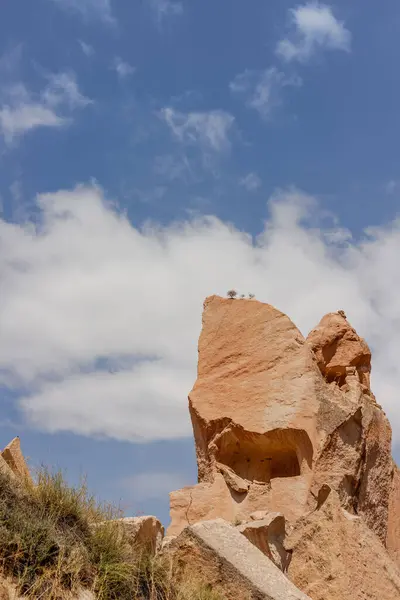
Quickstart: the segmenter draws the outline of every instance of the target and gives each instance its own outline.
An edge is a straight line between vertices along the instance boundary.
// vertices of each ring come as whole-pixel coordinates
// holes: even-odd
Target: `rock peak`
[[[306,340],[315,354],[320,371],[328,383],[335,382],[341,387],[345,382],[347,374],[356,374],[365,391],[370,391],[371,352],[365,340],[361,338],[347,320],[344,311],[329,313],[324,316],[316,328],[311,331]]]

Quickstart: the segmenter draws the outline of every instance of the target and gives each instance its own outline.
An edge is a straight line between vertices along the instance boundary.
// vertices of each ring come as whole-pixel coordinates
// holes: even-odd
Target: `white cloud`
[[[113,66],[117,74],[120,79],[123,79],[131,75],[135,72],[135,67],[124,61],[119,57],[116,57],[114,61],[114,65]]]
[[[245,99],[246,105],[250,108],[257,110],[262,118],[266,119],[270,117],[272,112],[281,102],[281,92],[283,87],[297,85],[301,85],[301,79],[297,77],[288,77],[283,73],[274,67],[261,71],[247,70],[236,76],[230,84],[230,90],[234,93],[242,95]]]
[[[10,144],[16,137],[38,127],[59,127],[66,124],[67,120],[59,116],[51,109],[43,105],[31,102],[29,104],[11,107],[6,105],[0,109],[0,131],[4,136],[6,143]]]
[[[81,15],[82,17],[90,19],[98,19],[109,24],[115,24],[115,20],[112,14],[111,0],[51,0],[62,8],[68,11],[71,11]]]
[[[290,10],[290,14],[293,30],[291,34],[279,42],[276,50],[278,55],[282,58],[287,61],[297,60],[301,62],[305,62],[318,50],[335,50],[350,51],[351,39],[351,33],[344,25],[344,23],[336,19],[330,6],[317,2],[309,2]]]
[[[177,490],[183,488],[187,483],[187,477],[180,473],[172,472],[147,472],[124,478],[121,483],[124,488],[130,492],[135,499],[135,503],[147,500],[159,499],[168,496],[171,490]]]
[[[246,175],[246,176],[241,179],[240,179],[239,183],[249,191],[254,191],[260,188],[262,184],[262,182],[260,178],[256,173],[252,172],[251,172]]]
[[[95,53],[94,47],[87,43],[82,40],[79,40],[79,44],[83,53],[88,57],[90,57],[94,55]]]
[[[0,132],[7,144],[12,144],[15,139],[34,129],[41,127],[60,127],[71,123],[69,111],[86,106],[92,101],[80,93],[75,77],[73,73],[61,73],[49,76],[49,83],[40,94],[31,94],[22,83],[6,87],[1,90],[0,112]]]
[[[149,0],[149,5],[155,16],[160,25],[166,17],[177,16],[183,14],[183,5],[180,1],[164,0]]]
[[[38,196],[39,221],[11,224],[0,219],[0,280],[1,380],[11,388],[28,390],[18,403],[29,422],[42,430],[57,431],[65,430],[88,435],[101,435],[128,440],[168,439],[191,434],[186,396],[196,377],[197,343],[201,322],[201,309],[204,296],[214,293],[223,294],[232,287],[270,303],[287,313],[306,335],[326,312],[344,309],[353,324],[373,348],[373,389],[392,421],[397,437],[400,433],[398,401],[400,323],[397,315],[400,302],[400,274],[397,263],[400,252],[400,220],[368,231],[359,243],[333,221],[328,227],[326,216],[319,223],[317,202],[296,190],[278,192],[270,201],[270,216],[257,240],[215,217],[195,218],[168,226],[149,224],[139,230],[105,201],[101,190],[92,186]]]
[[[206,112],[181,112],[170,107],[161,109],[160,116],[166,123],[169,127],[175,138],[184,143],[199,145],[205,149],[220,152],[229,149],[230,145],[229,134],[234,122],[234,117],[230,114],[221,110],[214,110]]]
[[[53,74],[49,76],[49,83],[42,95],[45,103],[49,106],[55,107],[66,104],[72,109],[84,107],[93,102],[81,93],[78,87],[74,73],[70,72],[61,72],[63,73]]]

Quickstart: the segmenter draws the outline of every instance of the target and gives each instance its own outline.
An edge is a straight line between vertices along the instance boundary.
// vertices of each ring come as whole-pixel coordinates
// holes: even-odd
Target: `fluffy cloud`
[[[281,103],[281,91],[283,87],[297,85],[301,85],[301,79],[298,77],[288,77],[283,73],[274,67],[272,67],[263,71],[247,70],[236,76],[230,84],[230,89],[233,93],[238,94],[244,97],[246,105],[250,108],[257,110],[262,118],[267,119],[271,116],[272,111]]]
[[[106,23],[111,24],[116,23],[112,15],[111,0],[51,0],[64,9],[78,14],[85,18],[98,19]]]
[[[221,152],[229,149],[230,145],[229,134],[232,128],[234,121],[234,117],[230,114],[221,110],[214,110],[206,112],[181,112],[170,107],[161,109],[160,116],[168,126],[176,139],[185,144],[194,144],[200,146],[207,151]]]
[[[290,10],[290,14],[293,30],[291,34],[279,42],[276,50],[278,55],[282,58],[287,61],[297,60],[303,62],[307,61],[317,50],[338,50],[349,51],[351,42],[351,34],[345,26],[343,22],[338,21],[333,14],[330,6],[316,2],[310,2]]]
[[[66,72],[52,75],[48,77],[49,83],[40,94],[31,94],[22,83],[6,87],[1,90],[0,109],[0,132],[3,136],[7,144],[11,144],[16,138],[38,127],[59,127],[70,123],[70,111],[84,107],[92,101],[80,93],[74,74],[70,72]]]
[[[201,324],[201,309],[204,296],[214,293],[225,295],[227,289],[255,293],[258,299],[272,303],[291,316],[305,335],[327,311],[344,309],[352,323],[373,347],[373,389],[393,422],[395,433],[400,434],[398,400],[400,323],[397,315],[400,302],[400,274],[397,263],[400,252],[400,221],[366,231],[361,241],[352,240],[350,233],[327,221],[325,212],[320,221],[316,200],[295,190],[278,192],[269,200],[269,216],[263,232],[256,239],[211,215],[165,226],[148,223],[138,230],[106,200],[99,187],[79,187],[73,190],[42,195],[37,198],[39,218],[17,224],[0,220],[1,251],[0,256],[0,326],[2,341],[0,348],[0,374],[2,383],[18,394],[18,403],[28,422],[45,431],[68,430],[87,435],[102,435],[124,440],[146,440],[176,438],[190,433],[186,396],[196,378],[197,342]]]

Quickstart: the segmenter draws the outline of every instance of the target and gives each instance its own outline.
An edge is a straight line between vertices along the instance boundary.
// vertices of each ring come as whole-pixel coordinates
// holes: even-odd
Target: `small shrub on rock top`
[[[232,299],[234,299],[237,295],[237,291],[233,289],[227,292],[227,296]]]

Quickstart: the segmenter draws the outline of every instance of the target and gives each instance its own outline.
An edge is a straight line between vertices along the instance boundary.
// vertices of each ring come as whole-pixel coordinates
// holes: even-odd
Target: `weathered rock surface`
[[[286,534],[285,525],[285,517],[280,513],[270,513],[259,520],[253,520],[237,526],[238,531],[243,534],[246,538],[270,559],[282,572],[286,572],[289,564],[291,555],[285,548],[284,543]]]
[[[298,589],[287,578],[271,561],[232,526],[220,519],[187,526],[182,533],[168,545],[168,554],[172,557],[178,577],[198,577],[199,573],[209,584],[213,590],[222,590],[225,598],[231,600],[311,600]]]
[[[354,329],[349,324],[343,311],[335,313],[330,313],[324,316],[317,327],[308,334],[307,341],[311,346],[322,374],[328,382],[334,381],[341,385],[345,384],[348,369],[353,367],[365,389],[370,391],[371,354],[370,350],[364,339],[360,338]]]
[[[139,517],[129,517],[118,519],[117,522],[123,529],[127,542],[135,549],[140,549],[140,551],[147,551],[153,554],[160,551],[164,535],[164,528],[159,520],[153,516],[143,516]]]
[[[231,521],[237,519],[246,521],[255,510],[282,511],[287,518],[296,518],[302,514],[307,502],[314,448],[318,446],[319,434],[317,427],[318,390],[324,383],[314,357],[301,334],[289,318],[271,306],[256,301],[230,300],[212,296],[204,302],[203,327],[199,342],[198,378],[189,396],[189,404],[195,437],[199,477],[199,485],[171,494],[171,525],[169,533],[176,534],[188,523],[218,517]]]
[[[2,474],[6,474],[7,476],[12,478],[15,479],[16,477],[14,473],[0,453],[0,471]]]
[[[342,506],[349,512],[359,515],[384,544],[389,543],[394,555],[399,552],[394,532],[397,528],[400,499],[395,499],[391,450],[391,429],[387,419],[370,390],[371,353],[365,341],[357,335],[342,312],[327,314],[306,340],[289,318],[270,305],[256,301],[225,299],[213,295],[204,302],[203,325],[199,341],[198,377],[189,396],[189,405],[195,437],[199,484],[171,493],[171,524],[167,534],[176,535],[188,524],[220,517],[231,522],[248,522],[254,512],[282,512],[290,525],[316,507],[321,486],[327,484],[338,492]],[[388,531],[389,501],[392,526],[392,533]]]
[[[309,515],[302,518],[297,522],[291,535],[286,539],[285,547],[293,552],[287,575],[295,585],[315,600],[398,600],[400,596],[400,573],[378,538],[365,523],[363,519],[348,512],[341,506],[338,494],[331,490],[319,508]]]
[[[393,463],[393,468],[392,487],[390,491],[389,504],[388,527],[386,544],[389,554],[400,568],[400,469]]]
[[[22,452],[19,437],[15,437],[4,449],[1,453],[2,458],[8,466],[14,475],[22,479],[27,479],[25,480],[31,481],[31,476]]]
[[[369,386],[369,379],[371,354],[367,345],[357,334],[342,314],[330,313],[323,318],[317,328],[310,333],[306,341],[315,354],[319,367],[327,385],[323,400],[320,405],[319,422],[326,434],[315,456],[311,490],[314,495],[325,483],[338,491],[343,506],[349,511],[362,515],[368,525],[385,544],[387,533],[389,499],[392,482],[391,427],[383,411],[377,404]]]

